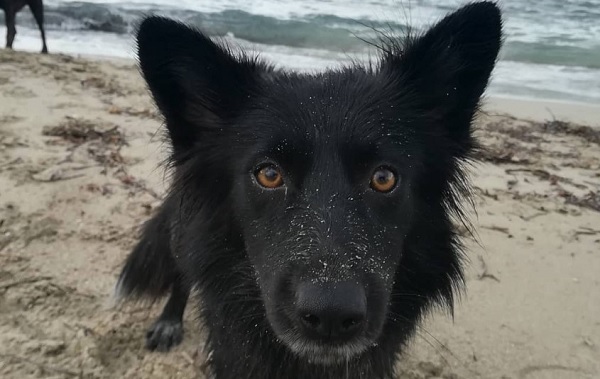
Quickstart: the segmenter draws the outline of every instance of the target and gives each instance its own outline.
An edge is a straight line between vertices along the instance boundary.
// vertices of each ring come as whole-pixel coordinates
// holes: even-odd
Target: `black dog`
[[[16,14],[26,5],[28,5],[35,19],[41,34],[43,44],[42,53],[48,53],[46,42],[44,26],[44,9],[42,0],[0,0],[0,8],[4,11],[7,30],[6,43],[7,48],[12,49],[12,45],[16,34]]]
[[[211,370],[217,379],[322,378],[392,378],[397,356],[428,309],[437,304],[452,308],[455,290],[462,285],[461,247],[451,219],[464,215],[458,202],[470,190],[461,166],[476,146],[470,127],[501,46],[501,18],[499,9],[491,1],[466,5],[421,35],[385,43],[380,62],[365,67],[358,65],[311,75],[278,71],[258,59],[230,52],[201,33],[173,21],[155,17],[145,19],[138,30],[139,59],[144,77],[165,120],[172,149],[173,184],[159,212],[146,224],[141,239],[127,260],[119,279],[118,292],[124,297],[157,297],[172,291],[164,311],[146,336],[148,349],[167,350],[182,340],[182,316],[191,289],[197,289],[212,355]]]

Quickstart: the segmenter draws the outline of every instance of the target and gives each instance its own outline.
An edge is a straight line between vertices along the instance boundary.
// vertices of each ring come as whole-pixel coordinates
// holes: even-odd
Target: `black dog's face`
[[[396,268],[402,256],[404,238],[410,229],[415,205],[412,184],[415,180],[414,163],[423,152],[419,150],[419,143],[411,133],[397,125],[417,117],[387,100],[375,78],[365,75],[360,86],[344,79],[348,74],[332,73],[318,78],[275,78],[265,85],[267,95],[255,99],[266,106],[249,111],[237,126],[246,145],[239,153],[233,195],[235,217],[239,220],[248,254],[256,270],[268,319],[277,336],[294,351],[312,360],[325,362],[346,359],[365,350],[376,343],[385,321]],[[339,99],[342,95],[354,100],[350,102]]]
[[[277,71],[258,61],[233,55],[198,32],[159,17],[145,20],[138,34],[140,63],[146,80],[166,121],[173,148],[173,163],[187,167],[187,176],[199,183],[200,203],[218,204],[229,213],[227,223],[233,225],[253,269],[269,324],[280,341],[292,351],[313,362],[329,364],[347,360],[380,343],[385,326],[401,318],[408,323],[407,334],[430,301],[451,301],[453,281],[460,277],[460,265],[447,211],[455,205],[454,190],[463,183],[458,162],[467,156],[472,146],[470,125],[500,48],[501,25],[498,9],[488,2],[467,6],[441,21],[424,35],[389,46],[377,68],[351,67],[318,75],[298,75]]]

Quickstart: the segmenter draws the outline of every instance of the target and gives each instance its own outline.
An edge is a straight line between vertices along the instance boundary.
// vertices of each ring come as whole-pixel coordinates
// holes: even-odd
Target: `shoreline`
[[[504,95],[495,95],[489,94],[484,96],[483,102],[483,111],[490,112],[509,114],[519,118],[524,118],[536,121],[545,121],[554,119],[584,124],[594,127],[600,127],[600,105],[595,105],[592,103],[562,99],[561,100],[520,96]],[[121,64],[137,65],[136,59],[130,58],[122,58],[103,55],[98,55],[76,54],[78,55],[64,54],[86,60],[98,60]]]
[[[497,94],[490,94],[488,88],[489,98],[500,99],[499,103],[503,103],[502,99],[506,99],[512,102],[521,100],[535,103],[540,102],[551,104],[560,103],[582,105],[583,109],[596,106],[592,99],[588,101],[581,101],[570,99],[567,94],[562,99],[517,95],[513,95],[505,93]],[[128,42],[122,46],[129,46],[130,57],[102,54],[63,52],[60,48],[57,50],[49,46],[51,54],[61,54],[83,59],[108,61],[135,64],[136,60],[134,57],[135,46],[132,35]],[[38,52],[38,40],[37,31],[33,31],[33,35],[29,35],[31,31],[28,31],[26,36],[18,35],[26,41],[19,42],[19,38],[15,42],[15,50],[30,53],[34,53]],[[258,45],[247,41],[240,40],[236,42],[245,48],[253,50]],[[273,54],[278,57],[279,51],[267,51],[260,50],[261,55],[267,57]],[[576,120],[593,124],[594,120],[590,118],[576,118],[577,116],[573,115]],[[283,64],[274,58],[279,67],[291,70],[295,70],[294,68]],[[323,70],[325,68],[308,68],[301,70],[307,72]],[[536,118],[537,113],[529,113],[516,110],[525,117],[529,114]],[[5,28],[0,24],[0,36],[5,32]],[[559,107],[559,113],[563,113],[564,107]],[[127,49],[122,51],[123,55],[127,55]],[[600,113],[600,106],[598,106],[598,113]],[[514,63],[525,63],[527,62],[512,62]],[[502,62],[511,62],[513,61],[499,61]],[[264,45],[264,47],[269,47],[269,45]],[[570,116],[569,112],[565,113]],[[583,110],[587,113],[589,111]]]
[[[493,95],[489,94],[484,96],[483,103],[483,111],[490,112],[509,114],[519,118],[524,118],[536,121],[545,121],[555,119],[560,120],[586,124],[586,125],[600,128],[600,105],[591,104],[593,103],[573,101],[566,99],[561,100],[507,95]],[[130,58],[122,58],[103,55],[93,55],[79,54],[75,56],[80,59],[91,60],[97,60],[120,64],[133,65],[137,65],[136,59]]]
[[[544,99],[524,98],[516,96],[490,96],[484,98],[484,110],[493,112],[509,114],[518,118],[529,119],[535,121],[548,121],[553,119],[578,123],[600,128],[600,105],[596,105],[588,103],[563,100]]]

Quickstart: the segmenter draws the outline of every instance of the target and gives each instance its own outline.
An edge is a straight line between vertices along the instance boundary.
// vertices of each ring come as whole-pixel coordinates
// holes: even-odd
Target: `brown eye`
[[[271,165],[267,165],[262,168],[256,172],[255,176],[258,183],[263,187],[272,189],[280,187],[283,185],[283,178],[279,169],[275,166]]]
[[[373,190],[384,193],[389,192],[395,187],[397,180],[396,175],[389,168],[381,167],[376,169],[372,176],[370,185]]]

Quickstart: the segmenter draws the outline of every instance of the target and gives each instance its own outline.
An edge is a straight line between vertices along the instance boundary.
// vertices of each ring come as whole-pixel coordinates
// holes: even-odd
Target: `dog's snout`
[[[305,334],[310,338],[331,341],[340,341],[350,339],[362,331],[366,322],[367,314],[367,308],[365,291],[362,285],[350,282],[332,283],[316,283],[306,282],[299,285],[296,295],[296,310],[297,322]]]

